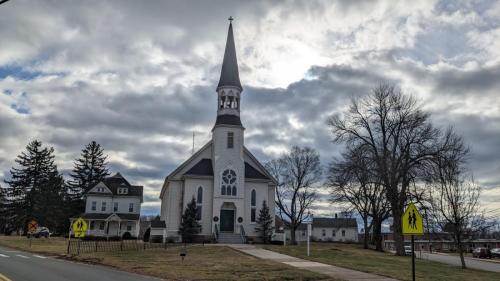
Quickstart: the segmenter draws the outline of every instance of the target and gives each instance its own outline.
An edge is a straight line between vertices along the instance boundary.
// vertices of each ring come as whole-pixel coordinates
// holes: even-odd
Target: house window
[[[117,212],[118,210],[118,202],[114,202],[114,207],[113,208],[114,212]]]
[[[104,211],[102,212],[106,211],[106,202],[102,202],[101,209],[101,211]]]
[[[236,172],[230,169],[226,169],[222,174],[222,178],[221,195],[236,196],[237,194],[236,182],[237,178]]]
[[[342,230],[342,237],[345,237],[345,230]]]
[[[102,230],[104,230],[105,224],[104,220],[103,222],[102,220],[99,225],[99,229]]]
[[[332,237],[335,237],[336,235],[336,231],[334,230],[332,230]]]
[[[234,133],[232,132],[228,132],[227,135],[227,148],[233,148],[234,146]]]
[[[131,203],[129,205],[129,212],[133,212],[134,210],[134,205],[135,204]]]
[[[326,236],[326,230],[324,229],[322,229],[322,236]]]
[[[256,220],[256,193],[255,189],[251,191],[251,222],[255,222]]]
[[[202,216],[202,208],[203,192],[203,188],[200,186],[197,191],[197,199],[196,201],[197,205],[197,209],[196,218],[197,220],[201,220]]]
[[[306,235],[306,231],[304,230],[302,230],[302,236],[305,237]]]
[[[92,211],[96,211],[97,202],[96,201],[92,201],[91,211],[92,209]]]
[[[89,225],[90,230],[94,230],[95,226],[95,221],[90,221],[90,227]]]
[[[131,225],[127,225],[127,231],[131,231],[132,230],[132,226]]]

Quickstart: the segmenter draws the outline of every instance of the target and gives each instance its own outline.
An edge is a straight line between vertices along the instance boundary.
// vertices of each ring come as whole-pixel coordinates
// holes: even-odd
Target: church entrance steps
[[[243,242],[242,238],[240,234],[233,233],[229,233],[221,232],[218,237],[218,243],[223,244],[242,244]]]

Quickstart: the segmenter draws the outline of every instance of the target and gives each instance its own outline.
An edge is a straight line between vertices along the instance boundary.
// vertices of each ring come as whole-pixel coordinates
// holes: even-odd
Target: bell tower
[[[240,82],[232,22],[234,18],[230,17],[227,37],[219,82],[216,89],[217,95],[217,115],[215,124],[212,130],[213,149],[214,191],[214,216],[221,216],[220,210],[223,204],[225,209],[229,206],[234,206],[234,214],[235,218],[244,217],[243,199],[245,194],[244,189],[244,176],[245,172],[244,157],[244,128],[240,119],[241,99],[241,94],[243,89]]]

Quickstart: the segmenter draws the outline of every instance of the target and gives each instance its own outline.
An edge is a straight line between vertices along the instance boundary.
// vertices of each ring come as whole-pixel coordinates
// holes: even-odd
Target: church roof
[[[214,175],[211,159],[204,158],[197,163],[190,169],[183,174],[186,175],[209,176]],[[264,179],[268,180],[270,178],[260,172],[255,168],[247,162],[245,162],[245,179]]]
[[[215,125],[220,125],[222,124],[227,125],[231,125],[242,126],[242,124],[239,116],[227,114],[223,114],[225,115],[218,115],[216,121]]]
[[[250,163],[245,162],[245,178],[262,179],[268,179],[270,178],[266,176],[260,172],[255,168],[249,164]]]
[[[190,169],[186,172],[185,171],[184,175],[194,175],[209,176],[213,176],[213,170],[212,163],[211,159],[209,159],[205,158],[201,160]]]
[[[217,89],[224,86],[233,86],[239,88],[242,92],[242,87],[240,81],[236,54],[234,38],[233,34],[232,23],[230,23],[228,33],[225,49],[222,66],[221,74]]]

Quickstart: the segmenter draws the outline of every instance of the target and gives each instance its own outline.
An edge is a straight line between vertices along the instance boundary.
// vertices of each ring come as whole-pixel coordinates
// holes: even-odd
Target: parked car
[[[36,232],[32,235],[36,238],[45,237],[45,238],[49,238],[51,234],[48,228],[46,227],[38,227]]]
[[[408,245],[404,246],[405,254],[406,255],[410,255],[408,256],[412,255],[412,251],[411,246]]]
[[[500,248],[495,248],[491,249],[491,256],[495,258],[500,258]]]
[[[472,254],[474,258],[491,258],[492,256],[492,252],[487,248],[480,247],[473,250]]]

